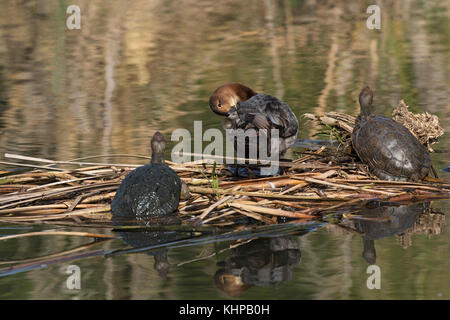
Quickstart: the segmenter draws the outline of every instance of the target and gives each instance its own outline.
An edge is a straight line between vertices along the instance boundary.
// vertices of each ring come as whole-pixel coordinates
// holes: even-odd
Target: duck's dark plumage
[[[245,86],[237,83],[233,83],[224,85],[215,90],[210,99],[210,107],[214,112],[227,117],[226,121],[224,121],[224,129],[253,129],[257,130],[266,129],[268,134],[267,138],[270,139],[270,129],[279,129],[279,149],[280,155],[284,155],[285,153],[295,142],[299,126],[297,118],[288,105],[275,97],[265,94],[257,93]]]

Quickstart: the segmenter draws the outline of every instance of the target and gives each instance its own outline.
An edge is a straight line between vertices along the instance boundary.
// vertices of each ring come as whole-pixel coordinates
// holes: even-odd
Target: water
[[[159,129],[168,137],[175,128],[186,128],[193,133],[194,121],[202,120],[203,129],[220,128],[222,119],[209,111],[208,99],[211,92],[224,82],[239,81],[258,91],[274,95],[287,102],[297,115],[335,110],[357,115],[357,94],[366,83],[375,90],[375,112],[388,115],[402,98],[414,113],[426,111],[439,116],[443,129],[450,130],[450,64],[449,1],[380,1],[382,21],[381,30],[368,30],[366,25],[368,1],[236,1],[140,1],[69,1],[36,0],[27,2],[5,1],[0,12],[0,151],[63,160],[95,155],[122,153],[148,155],[150,136]],[[443,215],[436,215],[400,236],[388,236],[375,241],[377,256],[376,263],[382,270],[381,290],[369,290],[366,285],[368,262],[361,256],[364,249],[362,236],[332,224],[321,224],[299,235],[281,235],[281,242],[292,248],[284,252],[270,252],[270,240],[255,240],[253,264],[262,267],[260,273],[273,271],[275,281],[258,280],[228,293],[219,286],[234,262],[239,270],[246,263],[243,254],[228,248],[233,241],[209,241],[171,248],[166,254],[169,271],[164,279],[154,267],[155,256],[145,253],[109,254],[130,247],[121,238],[85,246],[91,239],[63,236],[43,236],[0,241],[0,262],[32,259],[79,248],[74,254],[91,251],[96,254],[21,269],[0,278],[0,298],[49,299],[182,299],[186,298],[315,299],[450,299],[449,254],[450,233]],[[434,147],[433,162],[441,177],[448,179],[450,141],[446,133]],[[66,9],[69,4],[80,5],[82,17],[81,30],[66,30]],[[1,224],[0,234],[5,235],[54,228],[50,225],[13,225]],[[68,290],[66,268],[72,264],[79,265],[82,274],[81,290]],[[301,117],[299,138],[309,140],[318,128]],[[448,214],[448,201],[435,201],[430,205],[437,211]],[[68,227],[69,231],[85,231],[113,234],[110,229]],[[104,158],[103,161],[130,161],[118,158]],[[281,231],[276,230],[269,234],[276,240]],[[199,261],[184,263],[202,257]]]

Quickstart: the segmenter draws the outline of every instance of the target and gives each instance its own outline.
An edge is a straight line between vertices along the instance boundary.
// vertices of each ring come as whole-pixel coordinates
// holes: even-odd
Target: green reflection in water
[[[67,31],[64,26],[67,1],[36,0],[23,2],[6,2],[0,12],[0,149],[8,152],[57,159],[67,159],[107,153],[149,154],[149,138],[157,129],[168,135],[177,127],[193,131],[193,120],[202,120],[204,129],[221,127],[221,119],[209,111],[208,100],[211,91],[225,82],[240,81],[259,91],[278,96],[289,104],[298,116],[305,112],[319,113],[336,110],[354,114],[358,112],[357,95],[362,86],[369,83],[375,90],[375,111],[388,116],[401,98],[416,112],[428,111],[439,116],[443,127],[449,132],[449,78],[450,37],[448,1],[404,0],[382,4],[382,30],[372,31],[365,27],[367,1],[235,1],[198,0],[195,6],[189,1],[131,1],[124,5],[122,1],[72,1],[81,6],[83,17],[81,31]],[[375,298],[449,298],[449,231],[443,225],[439,235],[416,234],[412,238],[412,245],[403,250],[394,236],[377,241],[378,262],[383,271],[382,291],[369,291],[365,286],[367,264],[361,257],[363,246],[360,237],[322,229],[298,238],[303,258],[295,268],[295,279],[267,287],[252,286],[238,298],[370,299]],[[104,258],[96,256],[78,262],[83,272],[82,291],[73,293],[65,288],[64,262],[42,269],[0,278],[0,298],[80,298],[84,299],[181,298],[228,298],[215,286],[214,279],[219,263],[229,256],[228,251],[211,258],[179,267],[175,265],[199,255],[218,251],[223,247],[213,244],[170,250],[171,270],[166,279],[161,279],[153,269],[153,257],[144,254]],[[41,237],[0,242],[0,255],[6,259],[22,259],[54,253],[85,244],[85,240],[66,237],[51,238]],[[299,138],[310,138],[317,128],[300,118],[301,128]],[[432,159],[438,170],[448,166],[448,153],[435,153]],[[449,138],[446,134],[437,146],[437,150],[450,150]],[[119,239],[98,246],[105,250],[123,246]],[[448,202],[434,202],[444,213],[448,212]],[[450,173],[440,173],[443,178],[450,178]]]

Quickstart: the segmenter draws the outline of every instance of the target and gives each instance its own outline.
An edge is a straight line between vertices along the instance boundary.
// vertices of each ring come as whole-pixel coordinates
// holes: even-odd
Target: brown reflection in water
[[[279,96],[291,106],[298,116],[305,112],[343,111],[358,114],[357,94],[366,83],[376,90],[375,112],[389,115],[400,99],[404,99],[414,112],[429,111],[439,116],[445,129],[450,131],[450,38],[449,33],[450,1],[381,1],[382,30],[368,30],[365,25],[367,1],[225,0],[183,0],[177,1],[155,0],[114,1],[106,0],[72,0],[82,9],[82,29],[69,31],[65,28],[66,8],[57,0],[30,0],[26,1],[3,1],[0,13],[0,150],[4,151],[57,159],[66,159],[109,152],[149,154],[149,138],[158,129],[167,135],[174,128],[183,127],[192,130],[193,120],[204,120],[204,127],[220,127],[221,118],[211,114],[207,101],[211,91],[225,82],[240,81],[259,91]],[[126,262],[134,268],[109,261],[101,265],[85,278],[92,283],[104,276],[96,291],[107,286],[107,297],[149,297],[147,283],[160,283],[157,274],[148,272],[148,255],[128,256]],[[310,257],[306,276],[323,285],[333,285],[339,297],[349,297],[352,289],[352,274],[358,273],[351,261],[352,254],[350,237],[338,242],[341,254],[325,266],[340,266],[333,276],[322,280],[319,270],[325,259],[320,257],[321,246],[304,237],[301,250]],[[66,276],[61,274],[56,282],[52,269],[26,275],[33,287],[26,293],[31,297],[60,297],[60,286]],[[43,253],[63,250],[67,242],[45,239],[20,243],[16,256],[24,256],[33,251]],[[436,154],[433,159],[438,168],[448,166],[448,154]],[[438,266],[442,272],[433,272],[432,284],[440,285],[446,266]],[[306,138],[313,133],[309,125],[302,121],[300,137]],[[450,149],[450,140],[446,134],[436,149]],[[113,282],[121,274],[126,281],[131,273],[131,284]],[[434,266],[434,255],[432,251],[423,264]],[[328,289],[320,297],[333,297]],[[83,240],[76,239],[69,243],[76,245]],[[177,292],[170,292],[171,297],[178,297]],[[412,271],[410,284],[416,279]]]
[[[263,238],[253,239],[249,242],[237,246],[231,250],[231,254],[223,261],[217,262],[220,267],[214,275],[215,284],[218,289],[224,292],[229,296],[235,297],[241,295],[253,286],[262,286],[267,287],[274,286],[283,282],[291,281],[295,279],[294,271],[295,267],[300,263],[301,257],[301,252],[296,237],[285,237]]]
[[[24,2],[6,2],[0,13],[0,64],[1,94],[7,103],[0,108],[1,129],[0,144],[6,151],[62,159],[104,153],[148,153],[148,139],[157,128],[167,134],[177,127],[192,129],[194,120],[203,120],[207,127],[220,127],[220,120],[209,112],[207,101],[210,91],[226,81],[241,81],[258,90],[279,96],[290,104],[296,113],[338,110],[355,114],[359,111],[356,101],[357,93],[365,83],[377,89],[376,112],[388,114],[402,97],[414,111],[425,110],[439,114],[445,128],[449,128],[449,6],[448,2],[388,1],[382,3],[382,30],[368,30],[365,25],[367,1],[263,1],[252,0],[244,2],[232,0],[217,2],[211,0],[166,2],[162,0],[146,1],[72,1],[82,8],[82,30],[67,30],[65,26],[65,9],[59,1],[37,0]],[[307,124],[299,136],[306,137],[312,133]],[[448,138],[442,138],[441,146],[448,149]]]

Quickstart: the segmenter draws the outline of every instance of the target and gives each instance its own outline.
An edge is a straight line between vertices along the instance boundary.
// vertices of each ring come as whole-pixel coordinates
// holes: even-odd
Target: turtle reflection
[[[253,286],[272,286],[280,282],[289,281],[294,279],[294,267],[301,262],[301,251],[296,237],[286,236],[287,237],[265,238],[258,238],[232,249],[231,255],[227,257],[224,261],[218,263],[222,268],[217,271],[215,275],[215,282],[217,287],[231,296],[238,296]]]
[[[186,236],[181,233],[172,231],[163,231],[143,230],[145,231],[133,232],[119,232],[120,236],[122,237],[123,241],[134,248],[144,248],[178,240]],[[112,222],[114,226],[135,226],[164,225],[173,225],[180,224],[180,220],[175,216],[161,218],[148,220],[138,219],[126,221],[122,219],[113,217]],[[167,254],[169,249],[161,249],[159,250],[154,250],[150,252],[146,252],[147,255],[154,257],[154,268],[161,278],[165,278],[169,270],[169,264]]]
[[[357,214],[364,217],[366,219],[354,219],[353,222],[355,229],[363,233],[363,241],[364,247],[362,255],[365,260],[370,264],[375,264],[376,258],[375,240],[399,234],[414,226],[414,224],[420,215],[429,207],[429,203],[418,203],[413,204],[396,206],[381,206],[362,210]],[[365,220],[369,218],[373,220]],[[387,220],[382,218],[389,218]]]

